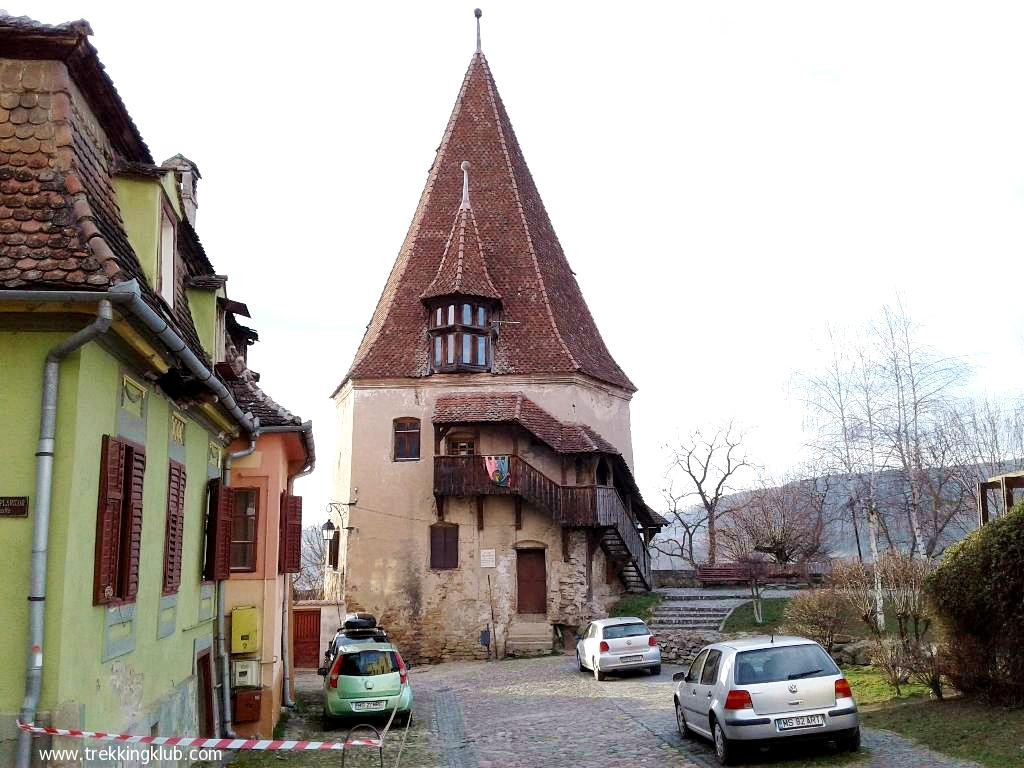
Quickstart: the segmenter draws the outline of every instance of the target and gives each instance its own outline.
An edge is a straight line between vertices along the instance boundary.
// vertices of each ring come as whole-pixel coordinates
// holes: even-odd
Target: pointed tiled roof
[[[420,298],[430,290],[443,260],[453,214],[459,209],[462,183],[461,162],[468,159],[473,170],[473,216],[489,278],[503,304],[501,333],[494,348],[493,374],[568,373],[579,372],[626,390],[635,389],[606,348],[559,243],[532,178],[483,53],[477,52],[473,57],[407,235],[346,378],[415,377],[429,375],[425,311]]]
[[[423,300],[453,295],[460,295],[500,300],[500,295],[491,280],[484,258],[476,221],[471,208],[463,205],[459,210],[447,242],[438,271],[431,284],[422,295]]]

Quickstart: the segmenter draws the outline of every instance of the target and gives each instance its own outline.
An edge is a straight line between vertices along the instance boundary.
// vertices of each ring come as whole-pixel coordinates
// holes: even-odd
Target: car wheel
[[[325,711],[322,715],[322,720],[321,724],[322,728],[322,731],[328,731],[333,729],[335,724],[334,718],[332,717]]]
[[[720,764],[725,766],[734,765],[736,761],[736,755],[737,749],[730,740],[726,737],[723,728],[716,719],[713,723],[713,732],[715,751]]]
[[[659,664],[651,667],[650,672],[652,676],[659,676],[661,673],[661,665]]]
[[[839,741],[839,746],[842,751],[857,752],[860,750],[861,742],[861,737],[860,728],[858,727],[853,729],[842,737]]]
[[[411,726],[412,720],[412,715],[411,711],[407,711],[396,715],[396,722],[398,726],[402,727],[406,727]]]
[[[595,680],[599,681],[604,681],[606,678],[606,673],[599,670],[596,660],[592,660],[592,668]]]
[[[678,731],[683,739],[691,739],[693,733],[689,728],[686,721],[683,708],[680,702],[676,699],[675,704],[675,711]]]

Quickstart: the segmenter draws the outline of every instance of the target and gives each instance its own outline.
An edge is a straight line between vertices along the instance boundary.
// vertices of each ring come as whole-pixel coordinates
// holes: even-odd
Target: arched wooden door
[[[546,614],[546,578],[545,551],[541,549],[517,549],[517,612],[521,614]]]

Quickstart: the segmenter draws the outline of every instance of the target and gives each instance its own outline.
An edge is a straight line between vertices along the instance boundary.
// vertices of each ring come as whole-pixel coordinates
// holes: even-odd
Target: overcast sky
[[[609,349],[639,388],[631,408],[636,472],[648,502],[656,502],[666,459],[663,444],[703,424],[734,418],[752,430],[748,440],[753,457],[777,472],[798,459],[805,438],[793,374],[819,365],[825,326],[862,326],[899,295],[931,343],[974,364],[976,391],[1016,394],[1023,380],[1024,307],[1016,281],[1024,237],[1024,7],[1017,3],[775,2],[692,3],[526,2],[483,4],[483,48],[548,211]],[[329,3],[128,2],[9,0],[8,10],[53,22],[86,17],[96,30],[93,42],[158,162],[180,151],[201,168],[197,229],[217,270],[229,274],[228,295],[248,303],[261,339],[249,356],[270,395],[315,425],[318,472],[301,483],[309,523],[321,518],[336,460],[332,391],[346,370],[399,249],[474,48],[473,2]]]

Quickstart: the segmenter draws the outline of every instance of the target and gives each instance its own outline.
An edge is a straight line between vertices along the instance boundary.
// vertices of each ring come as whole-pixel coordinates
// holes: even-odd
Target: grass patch
[[[782,634],[785,621],[785,610],[792,598],[762,598],[764,623],[760,625],[755,624],[753,616],[753,604],[749,601],[741,605],[727,618],[722,632],[730,633]],[[870,631],[864,623],[852,615],[843,633],[857,639],[870,639]],[[891,606],[886,606],[884,611],[887,630],[889,634],[897,634],[898,622]]]
[[[844,675],[850,684],[857,702],[859,706],[864,706],[897,700],[895,690],[890,686],[881,672],[873,667],[851,667],[842,670]],[[901,685],[901,695],[897,701],[918,698],[927,697],[929,690],[926,686],[913,682]]]
[[[645,621],[649,621],[653,610],[663,599],[663,595],[654,592],[645,594],[625,595],[609,609],[609,617],[619,617],[623,616],[630,617],[634,616]]]
[[[764,622],[759,625],[754,622],[753,603],[749,601],[737,607],[733,613],[727,618],[723,627],[723,632],[732,633],[779,634],[779,628],[783,622],[785,606],[789,603],[789,599],[772,599],[766,598],[762,600],[762,605]]]
[[[861,713],[862,722],[868,726],[891,730],[942,753],[995,768],[1024,765],[1024,709],[1009,709],[989,706],[959,699],[937,701],[920,698],[912,702],[890,702]]]

